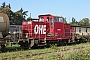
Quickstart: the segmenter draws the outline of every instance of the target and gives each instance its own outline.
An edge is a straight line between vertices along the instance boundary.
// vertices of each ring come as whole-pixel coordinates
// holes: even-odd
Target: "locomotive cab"
[[[56,37],[60,37],[64,36],[64,18],[61,16],[56,16],[49,14],[45,14],[47,15],[39,15],[40,22],[41,21],[47,23],[49,23],[50,29],[49,27],[50,30],[48,34],[50,36]]]
[[[53,41],[55,45],[55,42],[57,45],[57,43],[61,44],[66,43],[64,44],[68,43],[68,42],[71,38],[70,34],[71,30],[70,32],[71,27],[70,24],[65,23],[67,24],[64,23],[64,18],[61,16],[57,16],[49,14],[45,14],[47,15],[39,15],[40,22],[41,21],[45,23],[49,23],[49,29],[48,27],[49,31],[46,36],[47,36],[46,39],[47,43],[51,44]]]

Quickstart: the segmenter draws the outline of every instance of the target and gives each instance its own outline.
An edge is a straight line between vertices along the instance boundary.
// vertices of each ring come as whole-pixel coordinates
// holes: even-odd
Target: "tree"
[[[13,12],[10,8],[6,7],[2,9],[1,8],[0,13],[4,13],[8,15],[10,22],[12,19]]]
[[[8,15],[10,22],[11,26],[13,24],[17,25],[21,25],[23,20],[24,22],[25,20],[25,19],[27,15],[28,11],[24,11],[22,8],[19,10],[15,12],[14,13],[11,9],[11,5],[10,4],[6,5],[5,1],[0,8],[0,13],[6,13]]]
[[[89,20],[90,22],[89,18],[85,18],[81,19],[81,21],[79,23],[80,26],[90,26]]]
[[[1,8],[5,8],[6,7],[6,3],[4,2],[3,1]]]
[[[9,8],[11,9],[11,7],[9,3],[8,5],[5,6]]]
[[[14,21],[16,24],[21,24],[24,20],[25,22],[25,19],[27,15],[27,12],[29,11],[23,11],[22,7],[20,10],[16,11],[14,16],[15,20]],[[17,21],[18,21],[19,22],[17,22]],[[16,22],[15,22],[15,21],[16,21]]]
[[[65,25],[67,22],[65,17],[64,20]]]
[[[78,26],[78,23],[74,17],[72,17],[72,22],[69,23],[74,26]]]

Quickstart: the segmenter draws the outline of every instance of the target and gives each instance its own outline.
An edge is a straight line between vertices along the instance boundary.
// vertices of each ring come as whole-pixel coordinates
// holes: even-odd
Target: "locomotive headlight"
[[[26,38],[28,38],[28,33],[26,33]]]

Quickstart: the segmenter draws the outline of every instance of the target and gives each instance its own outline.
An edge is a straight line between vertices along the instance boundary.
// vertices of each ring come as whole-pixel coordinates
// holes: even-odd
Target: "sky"
[[[11,5],[12,12],[13,10],[14,12],[17,11],[22,7],[24,11],[28,11],[27,15],[28,14],[27,18],[28,16],[29,18],[31,12],[31,17],[34,18],[38,18],[38,15],[43,14],[53,14],[54,15],[66,17],[68,23],[69,22],[70,22],[72,17],[73,17],[78,21],[79,21],[83,18],[89,18],[90,20],[90,0],[1,0],[0,3],[0,7],[4,1],[6,4],[6,5],[10,3]]]

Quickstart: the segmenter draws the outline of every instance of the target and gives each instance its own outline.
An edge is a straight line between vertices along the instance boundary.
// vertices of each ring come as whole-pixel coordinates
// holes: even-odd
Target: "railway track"
[[[40,58],[44,57],[43,56],[43,55],[52,54],[58,54],[60,52],[69,52],[76,51],[86,48],[84,47],[79,47],[79,48],[67,49],[58,50],[54,50],[46,52],[41,52],[39,53],[26,55],[28,57],[26,58],[31,58],[32,59],[37,56],[42,56]],[[58,56],[61,57],[62,57],[63,56]],[[62,59],[63,58],[61,58],[61,59]]]
[[[0,51],[2,53],[10,52],[21,51],[22,50],[23,51],[28,49],[23,49],[18,45],[13,45],[15,46],[7,47],[2,51]],[[39,46],[35,48],[34,46],[31,50],[40,49],[46,48],[50,48],[50,46],[46,47],[48,46]],[[81,43],[69,43],[66,45],[60,45],[57,47],[65,46],[69,46],[79,44]],[[56,45],[55,44],[55,46],[56,46]]]
[[[90,46],[83,46],[79,47],[69,48],[57,47],[59,49],[53,49],[49,51],[41,52],[30,54],[26,54],[26,58],[29,58],[30,60],[34,60],[34,58],[38,56],[39,58],[37,59],[41,59],[46,55],[53,54],[57,56],[59,58],[63,60],[62,56],[63,57],[64,56],[60,53],[69,53],[79,51],[89,47]],[[8,60],[13,59],[17,59],[17,57],[13,56],[11,57],[5,57],[1,59],[4,60]],[[18,56],[20,59],[24,59],[24,57],[25,56],[22,55]]]

